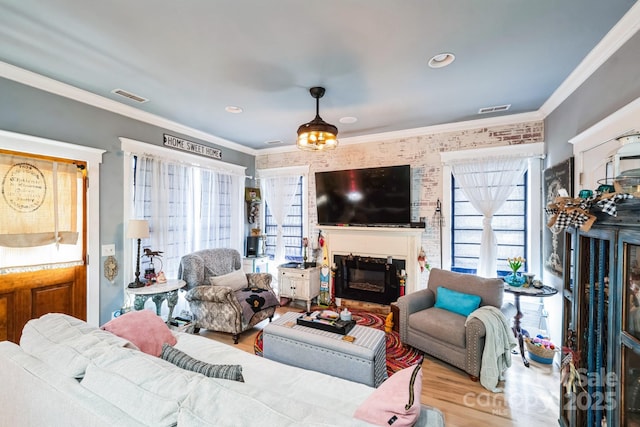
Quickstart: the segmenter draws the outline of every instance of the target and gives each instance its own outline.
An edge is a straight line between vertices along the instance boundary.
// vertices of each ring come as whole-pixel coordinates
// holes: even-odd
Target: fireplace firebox
[[[354,255],[334,255],[334,262],[337,268],[335,275],[335,297],[388,305],[397,300],[400,295],[400,285],[398,275],[405,267],[405,260],[365,257]]]

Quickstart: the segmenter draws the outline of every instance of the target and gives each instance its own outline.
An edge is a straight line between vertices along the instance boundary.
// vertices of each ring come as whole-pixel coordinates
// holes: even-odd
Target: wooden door
[[[6,340],[18,343],[24,326],[29,320],[51,312],[65,313],[81,319],[86,319],[86,270],[85,265],[80,266],[2,275],[0,279],[0,340]]]
[[[77,186],[81,189],[78,195],[78,208],[79,240],[76,244],[77,252],[70,260],[52,262],[44,261],[37,256],[29,257],[29,251],[37,251],[35,248],[19,248],[26,254],[23,258],[29,260],[16,266],[3,266],[0,270],[0,340],[6,340],[18,343],[24,326],[29,320],[52,312],[65,313],[86,321],[86,308],[87,281],[86,258],[86,164],[82,162],[41,156],[28,155],[0,150],[0,154],[18,155],[36,159],[75,164],[79,169]],[[11,221],[6,216],[2,221]]]

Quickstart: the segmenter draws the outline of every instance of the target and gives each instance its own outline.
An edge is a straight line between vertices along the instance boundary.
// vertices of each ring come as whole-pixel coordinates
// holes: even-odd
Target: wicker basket
[[[551,363],[555,355],[556,351],[555,349],[549,349],[545,347],[541,346],[537,346],[530,341],[530,339],[526,339],[525,343],[530,356],[534,355],[533,360],[540,361],[535,359],[541,359],[546,360],[541,363]]]

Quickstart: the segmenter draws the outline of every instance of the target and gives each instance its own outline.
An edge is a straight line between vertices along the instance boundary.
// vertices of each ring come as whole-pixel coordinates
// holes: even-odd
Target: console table
[[[134,296],[134,310],[143,310],[145,303],[150,297],[155,304],[157,316],[160,316],[162,303],[165,299],[167,301],[169,312],[167,320],[168,321],[172,318],[173,310],[178,301],[178,290],[185,286],[186,282],[183,280],[176,279],[174,280],[169,280],[165,283],[160,284],[160,283],[138,288],[126,288],[127,293]]]
[[[525,367],[529,367],[530,365],[525,355],[524,350],[522,331],[520,324],[520,320],[523,316],[520,307],[520,296],[531,297],[546,297],[554,295],[558,292],[555,288],[546,285],[541,288],[529,287],[515,287],[505,283],[504,291],[514,295],[514,301],[517,311],[514,317],[514,324],[512,329],[514,334],[518,341],[520,353]]]

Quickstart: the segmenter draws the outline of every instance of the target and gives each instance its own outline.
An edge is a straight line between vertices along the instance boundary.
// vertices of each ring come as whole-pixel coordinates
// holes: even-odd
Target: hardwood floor
[[[559,368],[555,362],[552,366],[531,362],[530,368],[525,368],[518,354],[512,356],[512,365],[506,372],[505,380],[501,385],[505,388],[505,393],[492,393],[484,388],[479,382],[472,382],[465,372],[426,355],[423,365],[423,384],[421,402],[437,408],[444,414],[446,427],[511,426],[558,426],[559,384]],[[254,341],[257,334],[269,321],[265,320],[251,330],[241,334],[237,348],[254,354]],[[234,346],[231,335],[203,330],[200,335]],[[276,315],[291,310],[287,307],[280,307]]]

